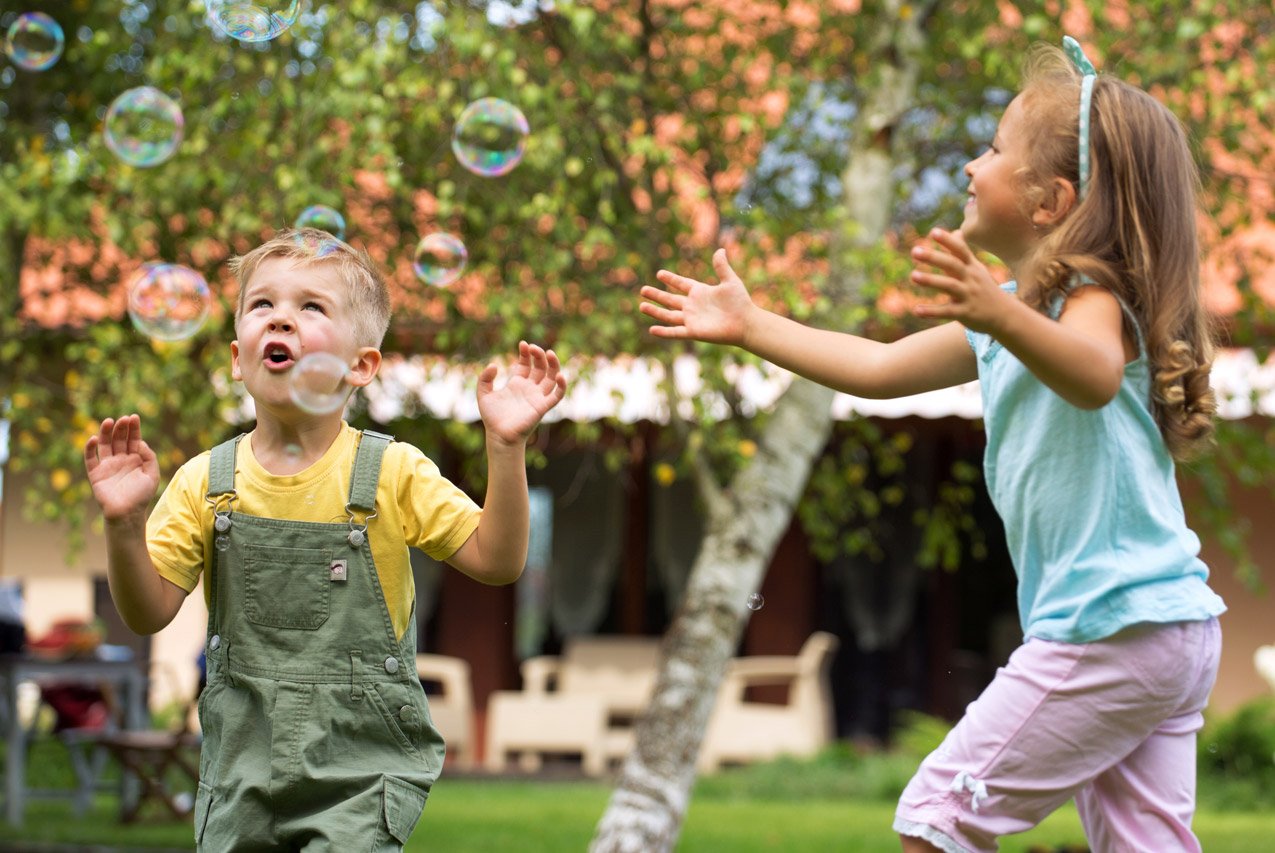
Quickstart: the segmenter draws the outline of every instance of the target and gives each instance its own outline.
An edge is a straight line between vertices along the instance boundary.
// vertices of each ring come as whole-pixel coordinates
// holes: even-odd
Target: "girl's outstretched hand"
[[[101,424],[99,433],[90,437],[84,447],[85,464],[94,497],[102,508],[104,517],[109,520],[144,512],[155,494],[159,481],[159,470],[155,454],[141,437],[140,417],[135,414],[116,419],[107,418]]]
[[[567,380],[555,353],[524,341],[519,343],[519,359],[510,370],[508,381],[498,390],[493,385],[499,369],[493,364],[488,365],[478,377],[477,400],[480,414],[488,434],[508,444],[524,442],[545,414],[564,397]]]
[[[929,233],[935,244],[934,249],[919,245],[912,249],[912,258],[917,264],[936,268],[938,273],[915,269],[911,274],[912,282],[947,295],[951,301],[945,303],[927,303],[916,306],[914,312],[917,316],[956,320],[970,330],[994,335],[1007,303],[1016,298],[1001,289],[984,264],[978,260],[960,233],[936,228]]]
[[[668,290],[644,285],[639,294],[649,302],[642,302],[639,310],[660,323],[649,330],[654,336],[676,339],[692,339],[714,343],[744,345],[751,313],[755,308],[743,282],[730,266],[724,249],[718,249],[713,256],[713,266],[721,282],[715,285],[682,276],[666,270],[657,271],[657,278]]]

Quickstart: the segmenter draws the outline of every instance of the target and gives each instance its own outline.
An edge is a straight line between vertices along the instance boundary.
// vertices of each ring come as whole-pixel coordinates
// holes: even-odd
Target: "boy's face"
[[[290,258],[272,257],[263,260],[244,287],[243,312],[237,323],[237,339],[231,343],[232,377],[243,382],[258,407],[281,414],[297,410],[289,395],[290,372],[304,355],[316,352],[330,352],[350,366],[349,385],[366,385],[374,376],[381,360],[378,349],[356,345],[347,287],[335,265],[320,263],[301,264]]]

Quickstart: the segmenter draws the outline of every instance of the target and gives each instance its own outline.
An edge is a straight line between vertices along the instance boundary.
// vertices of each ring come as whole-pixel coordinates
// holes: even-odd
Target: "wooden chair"
[[[829,682],[829,670],[840,641],[833,635],[823,631],[810,635],[796,656],[749,656],[732,659],[728,665],[698,758],[700,772],[712,772],[727,764],[742,764],[784,755],[810,756],[834,738],[833,711]],[[758,701],[749,696],[750,687],[787,686],[787,701],[782,704]]]
[[[523,687],[522,691],[496,691],[490,696],[487,710],[486,769],[497,772],[503,770],[510,754],[518,754],[520,767],[527,772],[537,772],[545,754],[580,755],[582,771],[591,776],[603,775],[612,763],[622,759],[632,746],[634,721],[647,704],[656,680],[660,638],[629,636],[591,636],[569,638],[561,656],[541,656],[528,659],[522,664]]]
[[[431,718],[446,742],[446,759],[462,769],[472,769],[476,762],[476,749],[471,674],[469,663],[461,658],[423,653],[416,656],[417,673],[426,693]]]
[[[183,820],[191,815],[199,776],[199,753],[202,737],[192,726],[192,720],[197,718],[196,707],[198,697],[197,693],[181,704],[171,728],[161,730],[126,730],[113,719],[103,729],[69,729],[59,734],[70,754],[77,785],[74,807],[77,814],[83,814],[90,805],[92,794],[105,788],[102,778],[106,760],[113,759],[124,773],[123,784],[135,779],[136,795],[121,793],[120,821],[127,824],[136,821],[147,803],[156,804],[173,817]],[[174,775],[190,783],[187,790],[175,790],[172,784]]]

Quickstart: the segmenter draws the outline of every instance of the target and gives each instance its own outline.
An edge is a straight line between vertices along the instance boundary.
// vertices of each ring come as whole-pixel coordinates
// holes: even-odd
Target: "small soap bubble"
[[[286,457],[293,459],[299,459],[302,455],[303,451],[300,445],[295,443],[290,443],[285,445],[283,451]]]
[[[127,90],[114,100],[107,111],[104,124],[104,138],[108,148],[121,160],[136,167],[153,167],[168,160],[175,152],[182,139],[184,131],[184,117],[177,103],[153,86],[143,86]]]
[[[512,171],[520,162],[525,152],[529,126],[524,114],[514,105],[501,99],[488,97],[477,100],[468,105],[459,117],[453,133],[452,148],[460,164],[473,173],[486,177],[497,177]]]
[[[752,593],[748,598],[746,603],[748,608],[753,611],[759,611],[764,605],[765,601],[763,596],[758,593]]]
[[[276,38],[290,28],[298,19],[301,9],[301,0],[257,0],[253,3],[240,0],[207,0],[208,16],[216,31],[242,42],[251,43],[268,41]]]
[[[457,236],[444,232],[434,232],[422,238],[415,251],[413,265],[415,273],[423,282],[438,287],[446,287],[455,281],[462,273],[467,261],[468,253],[464,244]]]
[[[207,316],[211,303],[210,289],[201,274],[183,265],[166,263],[146,263],[128,285],[128,313],[136,329],[154,340],[173,342],[187,339],[200,330]]]
[[[65,42],[64,32],[56,20],[43,12],[29,12],[21,15],[11,24],[7,32],[5,48],[7,54],[15,65],[30,71],[44,71],[56,63],[63,53]]]
[[[348,367],[342,359],[330,352],[317,352],[304,355],[293,367],[290,374],[289,392],[294,403],[304,411],[314,414],[324,414],[336,411],[344,406],[349,390],[345,380],[348,373]]]
[[[214,538],[214,545],[217,551],[226,551],[230,546],[230,540],[228,536],[223,535],[219,535]]]
[[[295,228],[312,228],[326,232],[339,240],[343,240],[346,223],[341,213],[331,207],[316,204],[308,207],[299,215],[294,224]]]

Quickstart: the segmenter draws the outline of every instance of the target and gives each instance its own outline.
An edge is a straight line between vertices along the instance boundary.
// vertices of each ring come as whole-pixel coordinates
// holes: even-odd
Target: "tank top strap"
[[[1137,350],[1139,359],[1146,357],[1146,350],[1143,332],[1135,314],[1124,298],[1111,291],[1107,291],[1115,298],[1124,316],[1125,323],[1132,332],[1137,342]],[[1098,284],[1088,276],[1078,274],[1074,276],[1066,288],[1065,294],[1059,294],[1051,307],[1050,316],[1055,319],[1059,317],[1066,297],[1081,286]]]
[[[374,510],[381,463],[385,449],[392,440],[392,436],[368,430],[363,430],[356,454],[351,480],[348,502],[350,507],[370,511]]]
[[[212,498],[234,492],[234,476],[237,448],[244,435],[241,434],[214,447],[210,453],[209,468],[209,483],[206,498]]]

